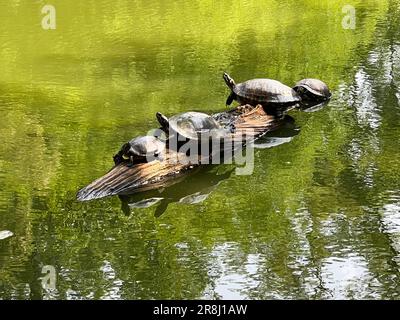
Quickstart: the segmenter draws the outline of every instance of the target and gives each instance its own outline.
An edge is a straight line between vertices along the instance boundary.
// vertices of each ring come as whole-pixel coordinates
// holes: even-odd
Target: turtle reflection
[[[290,142],[294,136],[299,135],[300,129],[296,124],[294,118],[286,114],[282,120],[281,119],[282,123],[278,129],[272,132],[268,133],[262,137],[255,141],[254,146],[257,149],[265,149],[277,146],[286,143]]]
[[[196,169],[179,179],[172,182],[168,185],[161,188],[131,195],[123,195],[119,196],[121,200],[121,210],[127,215],[131,214],[132,209],[139,208],[146,208],[157,205],[154,215],[157,217],[161,216],[166,210],[170,203],[197,204],[202,202],[207,199],[210,194],[215,190],[222,181],[228,179],[236,168],[232,168],[222,173],[218,172],[221,167],[217,168],[210,165],[209,166],[201,167]]]
[[[328,103],[329,105],[330,100],[326,100],[321,102],[319,101],[303,101],[301,105],[300,106],[300,110],[306,112],[316,112],[322,110]]]

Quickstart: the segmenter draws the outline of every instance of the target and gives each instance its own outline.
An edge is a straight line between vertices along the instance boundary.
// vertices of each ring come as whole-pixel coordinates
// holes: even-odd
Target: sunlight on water
[[[261,263],[260,259],[260,255],[249,254],[246,258],[246,260],[242,266],[238,267],[233,257],[242,255],[236,246],[236,244],[230,243],[225,243],[214,248],[210,255],[212,258],[212,265],[209,272],[209,276],[213,279],[213,294],[217,296],[220,299],[245,299],[249,298],[249,291],[255,290],[259,282],[253,278],[257,275],[259,267],[257,266]],[[205,297],[210,299],[214,296]]]
[[[373,278],[373,276],[369,274],[366,261],[362,257],[350,256],[351,257],[339,258],[335,258],[333,257],[328,259],[324,262],[322,267],[323,279],[322,279],[324,286],[327,290],[327,298],[341,299],[352,298],[356,299],[369,298],[380,298],[375,294],[365,297],[365,292],[368,292],[368,287],[379,284],[379,282]]]

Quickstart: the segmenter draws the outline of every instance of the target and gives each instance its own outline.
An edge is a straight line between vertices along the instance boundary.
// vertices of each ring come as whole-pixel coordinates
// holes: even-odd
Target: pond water
[[[48,2],[8,0],[1,3],[0,20],[0,224],[0,299],[184,299],[201,298],[224,299],[336,299],[347,298],[398,299],[400,295],[400,72],[400,2],[396,0],[296,1],[132,1],[124,0],[50,1],[56,10],[56,30],[43,30],[41,9]],[[255,151],[254,173],[250,175],[236,175],[233,165],[212,166],[194,173],[175,185],[147,196],[137,195],[124,200],[114,197],[82,203],[76,201],[76,192],[112,167],[112,156],[124,142],[157,126],[155,112],[160,111],[168,115],[190,110],[213,113],[224,110],[228,90],[222,79],[222,71],[228,71],[238,82],[257,77],[269,77],[290,85],[305,77],[320,78],[331,86],[333,98],[327,106],[315,112],[290,111],[294,123],[286,130],[269,134]],[[344,5],[355,6],[356,22],[354,29],[343,29]],[[53,284],[43,289],[41,277],[54,274]]]

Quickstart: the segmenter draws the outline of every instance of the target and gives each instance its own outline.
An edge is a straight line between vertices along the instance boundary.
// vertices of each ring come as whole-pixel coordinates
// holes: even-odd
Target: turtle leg
[[[232,92],[228,97],[226,101],[226,105],[228,106],[231,105],[231,104],[235,98],[235,94]]]
[[[166,210],[168,206],[169,202],[165,199],[163,199],[156,209],[154,215],[156,217],[160,217]]]
[[[134,162],[134,157],[132,155],[129,157],[130,163],[129,162],[128,167],[132,167]]]

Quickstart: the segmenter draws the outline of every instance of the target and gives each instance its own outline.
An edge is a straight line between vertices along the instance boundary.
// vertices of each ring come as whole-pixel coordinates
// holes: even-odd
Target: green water
[[[180,299],[203,298],[276,299],[400,298],[400,141],[400,4],[399,0],[339,1],[205,1],[51,0],[56,9],[56,30],[44,30],[41,25],[43,1],[0,0],[0,231],[10,230],[14,236],[0,240],[0,299]],[[334,95],[329,105],[317,112],[290,111],[294,124],[289,130],[272,133],[262,141],[268,148],[256,149],[253,175],[237,176],[232,165],[220,165],[196,172],[178,184],[146,196],[138,195],[122,201],[117,197],[82,203],[75,201],[76,191],[111,169],[113,155],[125,141],[157,126],[154,114],[157,110],[169,115],[184,111],[218,112],[224,109],[228,90],[221,77],[226,69],[238,82],[257,77],[273,78],[290,85],[305,77],[317,77],[328,83]],[[346,3],[356,7],[356,29],[342,29],[342,8]],[[46,265],[54,266],[56,282],[53,289],[42,289],[42,268]],[[146,200],[150,197],[161,198],[151,206]]]

